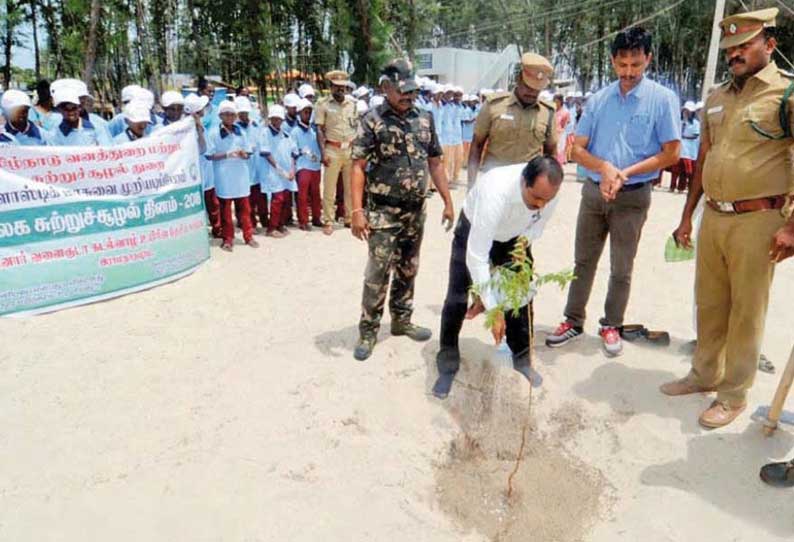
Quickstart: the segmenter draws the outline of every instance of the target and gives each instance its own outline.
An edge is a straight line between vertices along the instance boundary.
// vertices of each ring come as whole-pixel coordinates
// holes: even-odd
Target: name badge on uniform
[[[500,115],[499,119],[508,120],[514,120],[514,115],[505,113]]]
[[[708,109],[707,112],[708,115],[719,113],[723,111],[723,106],[719,105],[721,106],[716,106]]]

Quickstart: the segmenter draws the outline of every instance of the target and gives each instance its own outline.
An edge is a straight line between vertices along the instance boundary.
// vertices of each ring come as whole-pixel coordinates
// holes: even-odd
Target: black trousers
[[[466,263],[466,253],[471,224],[462,211],[454,232],[449,268],[449,282],[441,318],[440,349],[437,359],[439,373],[454,373],[459,369],[460,357],[458,342],[459,336],[468,306],[468,294],[472,281]],[[511,310],[505,313],[507,343],[513,353],[514,365],[528,365],[529,330],[528,307],[523,306],[516,317]],[[506,242],[494,242],[490,251],[490,260],[493,265],[498,266],[511,263],[511,253],[518,238],[514,238]],[[527,247],[528,256],[532,262],[531,247]]]

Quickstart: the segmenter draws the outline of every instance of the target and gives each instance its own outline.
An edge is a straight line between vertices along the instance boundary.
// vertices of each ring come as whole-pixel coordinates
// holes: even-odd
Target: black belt
[[[424,199],[416,200],[398,198],[380,194],[368,193],[367,195],[369,199],[373,204],[382,206],[395,207],[410,212],[420,210],[424,205],[425,201]]]
[[[629,192],[634,191],[640,189],[644,187],[653,181],[646,181],[641,183],[636,183],[622,186],[619,192]],[[591,178],[588,178],[591,182],[597,185],[601,183]]]

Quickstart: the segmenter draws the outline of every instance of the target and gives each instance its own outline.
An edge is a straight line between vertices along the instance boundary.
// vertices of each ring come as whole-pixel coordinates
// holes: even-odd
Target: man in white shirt
[[[452,244],[448,289],[442,313],[440,350],[436,358],[439,376],[432,393],[442,399],[448,395],[460,364],[458,338],[464,319],[472,319],[482,312],[493,309],[499,304],[498,293],[488,287],[492,277],[491,266],[501,266],[512,262],[511,254],[519,237],[526,237],[530,244],[526,249],[531,260],[531,243],[540,237],[549,218],[553,213],[557,203],[555,199],[563,179],[562,168],[553,157],[537,156],[528,163],[494,168],[483,175],[468,194],[456,227]],[[498,316],[491,330],[497,345],[505,337],[513,355],[514,368],[526,377],[530,379],[528,308],[524,305],[516,316],[509,312]],[[468,309],[468,293],[472,284],[478,285],[483,296]]]

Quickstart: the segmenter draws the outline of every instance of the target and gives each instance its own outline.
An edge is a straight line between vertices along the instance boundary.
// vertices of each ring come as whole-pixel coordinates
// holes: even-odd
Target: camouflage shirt
[[[395,201],[417,202],[422,201],[425,196],[429,179],[428,158],[438,157],[443,154],[434,128],[432,114],[414,107],[401,117],[390,106],[387,101],[364,115],[359,125],[352,149],[352,159],[357,160],[367,160],[369,164],[366,189],[369,194],[385,196]]]

